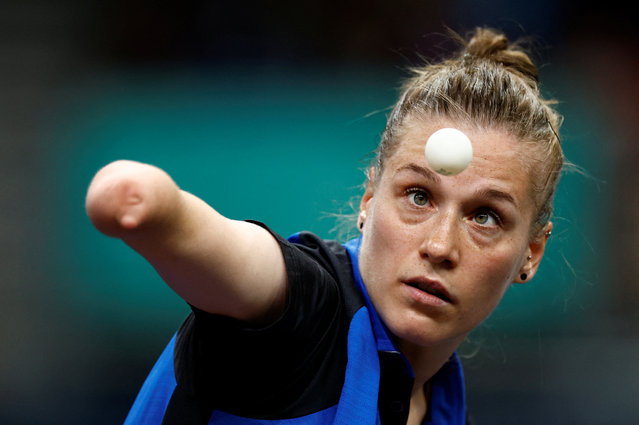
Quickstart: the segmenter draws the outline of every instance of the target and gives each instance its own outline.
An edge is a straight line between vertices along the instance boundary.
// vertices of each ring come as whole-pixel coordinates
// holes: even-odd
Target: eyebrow
[[[476,196],[483,198],[499,200],[508,202],[512,204],[516,208],[518,208],[518,205],[514,197],[508,193],[495,189],[481,189],[476,192]]]
[[[434,172],[428,169],[414,163],[410,163],[401,167],[396,170],[398,173],[402,171],[410,171],[415,172],[421,175],[430,181],[437,184],[441,182],[440,177]]]
[[[518,208],[518,204],[513,196],[506,192],[497,189],[485,188],[484,189],[480,189],[474,194],[478,197],[486,199],[493,199],[499,201],[504,201],[510,203],[516,208]],[[431,182],[438,184],[441,182],[441,178],[436,173],[429,169],[414,163],[409,163],[397,169],[397,172],[406,171],[411,171],[421,175]]]

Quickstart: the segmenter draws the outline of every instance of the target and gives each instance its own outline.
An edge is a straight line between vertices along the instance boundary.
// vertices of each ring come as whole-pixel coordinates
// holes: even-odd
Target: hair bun
[[[529,85],[536,87],[539,81],[539,71],[528,55],[517,44],[511,44],[505,35],[489,28],[476,28],[466,46],[465,52],[463,52],[464,58],[479,59],[487,59],[501,64],[510,70],[530,80]]]

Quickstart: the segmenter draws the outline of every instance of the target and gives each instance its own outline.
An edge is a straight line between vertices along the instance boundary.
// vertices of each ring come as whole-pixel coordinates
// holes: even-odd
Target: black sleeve
[[[304,235],[304,244],[293,244],[273,233],[279,243],[286,263],[288,281],[287,304],[284,314],[272,324],[260,328],[252,327],[235,319],[207,313],[195,308],[178,333],[175,355],[176,377],[179,384],[186,387],[192,395],[209,400],[215,407],[236,415],[266,419],[293,417],[323,409],[337,403],[343,380],[346,358],[346,348],[343,342],[345,333],[340,316],[344,313],[341,291],[337,282],[339,271],[333,268],[340,262],[335,260],[330,248],[321,240],[309,234]],[[325,396],[317,397],[319,387]]]

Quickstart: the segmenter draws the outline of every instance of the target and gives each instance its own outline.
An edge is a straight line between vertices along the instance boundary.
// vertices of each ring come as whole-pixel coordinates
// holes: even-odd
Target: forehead
[[[455,176],[445,177],[441,175],[441,181],[450,184],[466,184],[492,186],[497,186],[501,189],[507,189],[514,196],[520,197],[523,204],[526,199],[532,198],[531,169],[531,163],[530,152],[526,151],[526,143],[522,143],[505,130],[493,128],[478,128],[466,126],[460,126],[453,122],[440,121],[434,122],[420,122],[416,120],[406,126],[395,151],[385,164],[383,174],[393,174],[402,169],[408,164],[413,164],[430,169],[426,160],[424,150],[426,142],[432,133],[442,128],[447,127],[457,128],[466,134],[471,141],[473,148],[473,156],[470,164],[467,169]]]
[[[513,163],[518,166],[527,165],[525,159],[526,154],[525,150],[526,144],[519,141],[507,131],[497,128],[479,128],[457,125],[453,122],[444,120],[426,120],[422,121],[412,120],[404,124],[403,131],[399,138],[398,145],[392,156],[415,156],[418,152],[423,158],[414,158],[425,160],[424,151],[425,144],[429,137],[436,131],[443,128],[455,128],[466,134],[471,141],[473,148],[473,158],[470,164],[483,161]]]

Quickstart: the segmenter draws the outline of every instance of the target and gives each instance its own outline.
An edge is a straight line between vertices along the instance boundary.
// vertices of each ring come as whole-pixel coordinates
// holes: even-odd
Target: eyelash
[[[430,196],[429,192],[421,188],[417,187],[412,187],[405,190],[405,194],[409,199],[413,207],[422,208],[427,206],[430,202]],[[472,215],[473,219],[480,215],[485,214],[491,217],[495,222],[497,226],[503,226],[503,221],[498,213],[490,208],[483,207],[476,210]],[[420,205],[415,202],[414,197],[419,194],[419,195],[423,195],[427,202],[423,205]],[[488,226],[478,223],[476,223],[480,226],[485,227],[491,227],[493,226]]]

